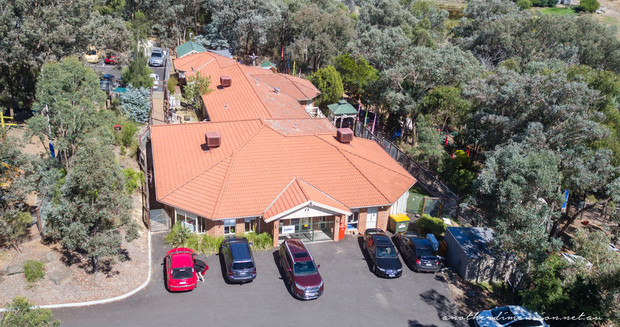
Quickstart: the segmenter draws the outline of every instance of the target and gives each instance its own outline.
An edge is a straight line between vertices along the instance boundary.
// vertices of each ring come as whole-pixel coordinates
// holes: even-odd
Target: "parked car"
[[[548,327],[543,318],[538,313],[532,312],[521,306],[517,306],[511,305],[512,306],[497,307],[491,310],[487,310],[477,313],[474,319],[474,325],[477,327]]]
[[[99,59],[99,51],[95,48],[94,47],[90,47],[86,52],[84,56],[86,61],[89,63],[98,63]]]
[[[152,50],[149,60],[149,65],[152,66],[164,66],[165,60],[165,56],[163,50],[156,48]]]
[[[202,262],[195,259],[195,255],[194,251],[188,248],[174,248],[167,252],[164,260],[165,272],[165,280],[167,289],[172,292],[183,291],[192,291],[196,286],[199,278],[198,274],[204,275],[204,273],[208,270],[208,266]]]
[[[402,274],[402,265],[398,257],[398,254],[392,242],[382,229],[370,228],[365,231],[363,239],[363,246],[365,250],[370,258],[373,272],[379,277],[394,278],[399,278]]]
[[[115,86],[117,81],[116,80],[115,76],[111,74],[104,74],[103,76],[102,74],[101,80],[103,80],[111,82],[113,86]]]
[[[238,282],[242,283],[247,282],[251,282],[256,276],[256,268],[250,245],[252,244],[244,237],[231,237],[224,240],[221,245],[220,252],[224,262],[226,273],[226,279],[230,282]]]
[[[312,257],[307,249],[300,239],[296,238],[291,238],[285,240],[280,246],[279,250],[280,266],[283,269],[285,277],[288,281],[290,293],[297,298],[305,300],[315,299],[322,295],[324,288],[324,283],[318,269],[321,265],[316,265]]]
[[[397,233],[394,237],[394,241],[400,250],[400,253],[404,261],[416,272],[431,272],[436,273],[442,266],[441,258],[435,253],[429,240],[410,232],[406,232],[404,233]]]
[[[111,53],[107,53],[105,58],[104,60],[105,64],[114,65],[118,64],[119,57],[115,54]]]

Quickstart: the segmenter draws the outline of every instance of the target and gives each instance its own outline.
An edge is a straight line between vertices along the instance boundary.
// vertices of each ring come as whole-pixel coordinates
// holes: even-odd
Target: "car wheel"
[[[289,290],[291,294],[291,295],[295,297],[296,296],[295,294],[295,290],[293,285],[292,282],[289,282]]]

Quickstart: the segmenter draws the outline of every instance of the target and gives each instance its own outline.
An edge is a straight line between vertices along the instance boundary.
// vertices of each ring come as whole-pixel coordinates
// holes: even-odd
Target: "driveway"
[[[62,326],[178,326],[287,326],[412,326],[421,327],[444,326],[457,326],[457,322],[443,321],[440,317],[453,315],[454,306],[447,285],[436,275],[414,273],[406,268],[401,278],[391,280],[377,278],[371,273],[355,237],[348,237],[343,241],[307,245],[317,263],[321,265],[320,271],[325,281],[325,292],[319,299],[305,302],[294,299],[288,291],[275,263],[277,251],[273,250],[254,253],[257,266],[257,278],[251,283],[240,285],[229,285],[224,282],[218,256],[210,256],[205,259],[210,268],[205,275],[206,281],[191,292],[175,294],[165,291],[161,261],[168,247],[163,242],[163,233],[153,235],[154,256],[153,279],[146,289],[125,300],[100,306],[54,310],[55,316],[62,321]]]

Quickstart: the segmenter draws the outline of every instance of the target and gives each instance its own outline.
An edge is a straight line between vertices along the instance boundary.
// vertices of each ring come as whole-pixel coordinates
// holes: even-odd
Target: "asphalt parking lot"
[[[415,273],[404,266],[403,277],[395,279],[381,279],[372,274],[355,237],[348,237],[345,241],[311,244],[307,246],[317,263],[321,265],[320,272],[325,282],[325,292],[319,299],[305,302],[293,298],[288,291],[276,265],[277,251],[273,250],[254,253],[257,269],[257,278],[251,283],[240,285],[226,283],[223,278],[218,256],[200,257],[209,265],[210,269],[205,275],[205,282],[192,291],[184,293],[169,293],[164,285],[162,262],[165,253],[169,248],[163,241],[164,233],[153,234],[153,279],[146,289],[125,300],[105,305],[80,308],[55,310],[54,314],[61,320],[63,326],[168,326],[180,324],[190,326],[410,326],[422,327],[443,326],[461,326],[455,321],[444,321],[441,317],[453,315],[454,306],[447,285],[433,274]]]

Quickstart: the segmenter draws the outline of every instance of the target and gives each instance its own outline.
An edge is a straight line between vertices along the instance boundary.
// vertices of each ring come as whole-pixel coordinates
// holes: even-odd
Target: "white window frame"
[[[200,220],[197,215],[181,210],[175,208],[175,222],[181,222],[183,225],[187,227],[187,225],[193,226],[193,230],[191,229],[190,228],[191,231],[196,233],[200,233],[201,229]],[[194,220],[194,224],[188,224],[187,221],[188,218]],[[179,216],[183,216],[183,220],[178,219],[181,218]]]
[[[353,211],[352,209],[352,214],[348,216],[347,221],[347,230],[357,230],[359,225],[359,210],[355,209]],[[354,223],[355,227],[350,227],[350,225],[353,225]]]
[[[235,235],[236,233],[236,219],[225,219],[223,223],[224,227],[224,235],[226,236],[231,235]],[[230,232],[231,226],[232,228],[232,232]],[[227,233],[227,229],[228,227],[228,231]]]
[[[247,233],[245,234],[252,232],[257,233],[257,230],[256,230],[258,226],[257,218],[245,218],[244,221],[244,233]],[[255,229],[250,231],[246,230],[246,225],[249,221],[251,224],[251,220],[252,221],[256,222],[254,223]]]

